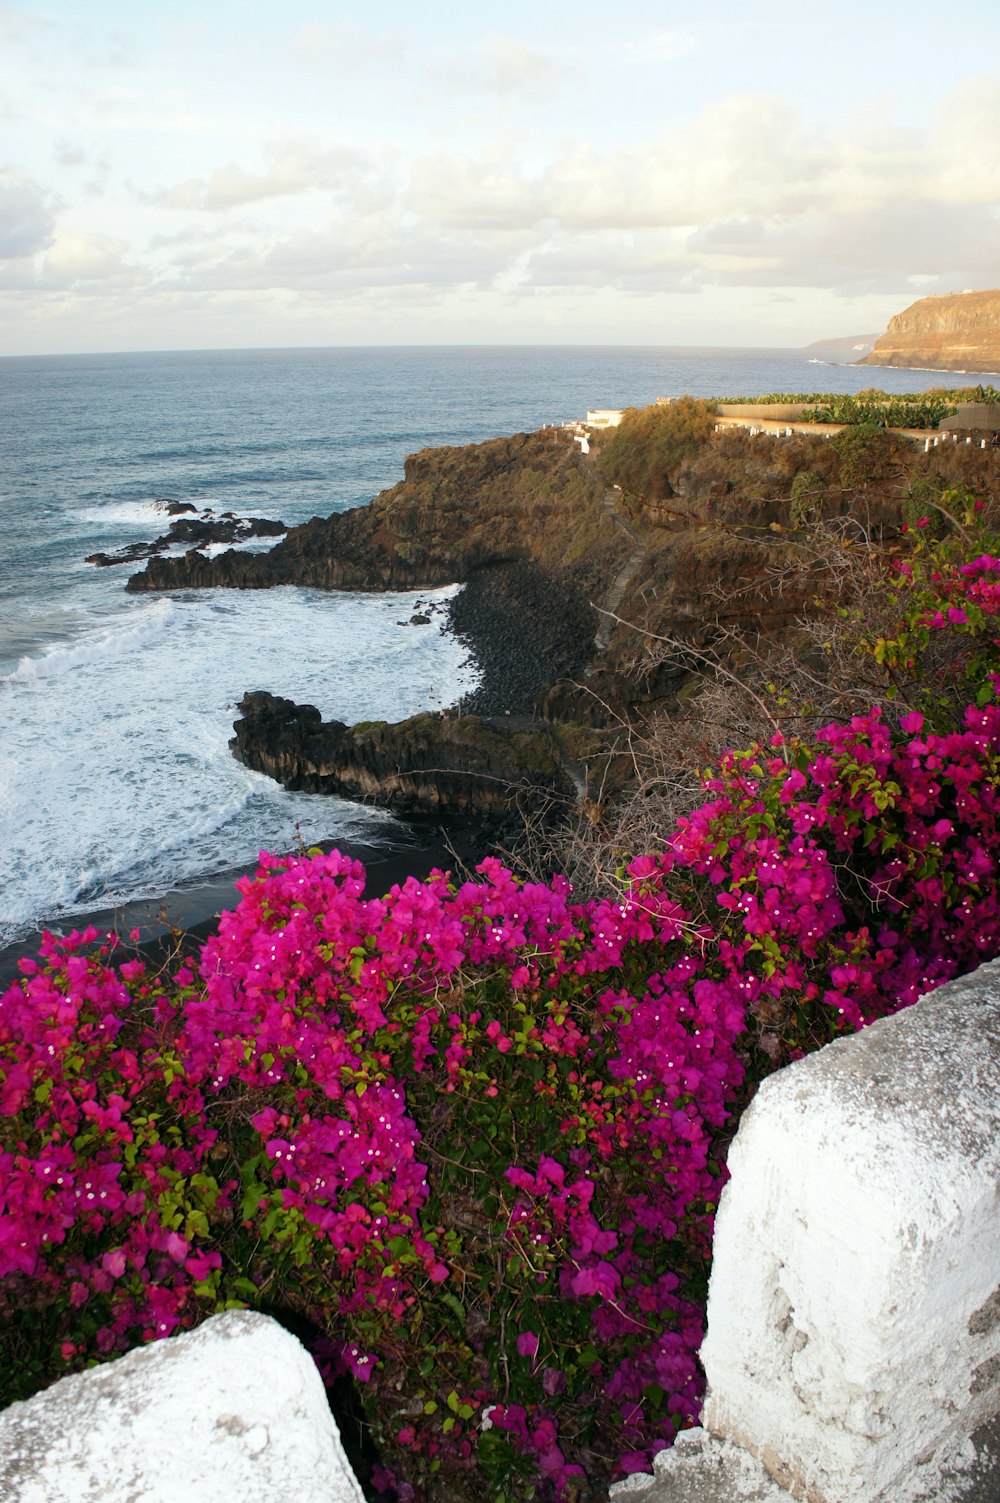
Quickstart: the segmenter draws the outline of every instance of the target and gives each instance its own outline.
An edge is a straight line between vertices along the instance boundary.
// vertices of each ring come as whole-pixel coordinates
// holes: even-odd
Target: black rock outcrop
[[[406,458],[403,481],[364,506],[291,528],[284,540],[266,553],[245,554],[231,550],[210,559],[197,555],[152,559],[144,571],[129,578],[127,588],[133,592],[211,586],[250,589],[292,584],[324,589],[405,590],[461,582],[482,567],[532,558],[551,568],[571,568],[581,579],[599,558],[598,573],[622,548],[613,523],[602,513],[603,486],[569,438],[558,430],[544,430],[456,448],[426,449]]]
[[[552,728],[543,724],[522,724],[503,716],[497,723],[475,716],[424,714],[396,724],[373,722],[349,727],[338,721],[324,722],[318,709],[260,691],[247,694],[239,705],[242,718],[235,722],[231,747],[240,762],[271,777],[289,789],[330,794],[377,804],[402,815],[435,814],[448,818],[490,815],[504,817],[515,799],[523,806],[572,795],[572,781],[563,764],[559,742]]]
[[[106,567],[149,559],[178,546],[199,549],[208,545],[243,543],[255,537],[278,537],[288,531],[282,521],[263,518],[240,518],[232,513],[226,513],[219,517],[207,512],[201,518],[184,515],[169,524],[168,532],[153,541],[130,544],[112,553],[98,552],[87,557],[86,562]],[[185,512],[195,511],[188,503],[162,503],[171,515],[175,509]]]

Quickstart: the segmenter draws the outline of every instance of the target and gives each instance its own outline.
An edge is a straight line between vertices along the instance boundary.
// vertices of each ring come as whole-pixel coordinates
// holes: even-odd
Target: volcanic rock
[[[271,777],[290,790],[326,793],[378,804],[402,815],[435,813],[445,817],[505,814],[516,799],[520,807],[572,795],[572,780],[563,763],[559,742],[551,726],[501,717],[497,722],[475,716],[423,714],[396,724],[369,722],[349,727],[339,720],[324,722],[318,709],[259,691],[245,695],[230,746],[240,762]]]
[[[132,543],[113,553],[99,552],[87,557],[86,561],[104,567],[151,558],[172,547],[187,545],[196,549],[209,545],[243,543],[254,537],[277,537],[288,531],[283,522],[264,518],[241,519],[230,511],[215,519],[209,512],[201,518],[183,516],[169,524],[168,532],[148,543]],[[168,502],[166,506],[167,513],[195,511],[188,503]]]
[[[551,568],[571,568],[578,579],[597,578],[624,553],[618,530],[602,508],[604,486],[566,434],[553,429],[454,448],[425,449],[405,459],[404,480],[366,505],[292,528],[283,541],[266,553],[242,554],[230,550],[210,559],[198,556],[151,559],[145,571],[130,578],[127,587],[132,592],[211,586],[258,589],[289,583],[323,589],[404,591],[465,581],[478,568],[532,557]]]

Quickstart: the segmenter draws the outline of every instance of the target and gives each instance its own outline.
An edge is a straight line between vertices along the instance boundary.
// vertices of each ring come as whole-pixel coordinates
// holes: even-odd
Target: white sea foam
[[[474,682],[460,645],[435,626],[409,626],[418,601],[444,605],[449,590],[403,595],[340,595],[289,588],[264,592],[197,592],[129,602],[102,628],[22,663],[0,683],[0,722],[15,729],[0,748],[0,846],[6,863],[0,909],[0,943],[10,942],[42,920],[153,894],[187,879],[252,861],[260,848],[288,849],[299,827],[307,840],[364,835],[380,815],[334,799],[289,793],[235,762],[227,746],[242,693],[260,687],[319,707],[324,714],[342,719],[396,718],[447,703]]]
[[[168,520],[166,510],[154,501],[130,502],[117,501],[78,507],[69,513],[70,518],[76,522],[105,527],[127,527],[133,529],[165,528]]]
[[[171,633],[175,607],[170,597],[162,597],[146,606],[123,611],[113,625],[92,627],[71,643],[50,647],[39,655],[23,657],[11,673],[0,678],[0,684],[35,683],[41,680],[65,678],[87,668],[99,669],[103,665],[119,663],[129,655],[149,650]]]

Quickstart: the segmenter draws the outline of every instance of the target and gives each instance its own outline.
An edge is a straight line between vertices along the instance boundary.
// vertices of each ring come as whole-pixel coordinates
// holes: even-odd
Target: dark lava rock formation
[[[189,503],[162,502],[169,515],[178,514],[178,519],[170,523],[167,533],[150,542],[130,544],[113,553],[99,552],[87,557],[86,562],[106,567],[148,559],[177,546],[187,546],[196,550],[208,545],[243,543],[255,537],[279,537],[288,530],[282,521],[263,518],[240,518],[229,511],[217,517],[208,510],[200,518],[181,514],[196,511]]]
[[[288,789],[331,794],[376,803],[404,816],[430,813],[449,818],[506,814],[515,798],[529,805],[573,793],[555,730],[544,724],[512,723],[506,716],[498,723],[475,716],[423,714],[396,724],[377,722],[349,726],[337,721],[324,722],[318,710],[261,691],[244,696],[231,747],[240,762],[277,780]]]
[[[326,589],[411,590],[463,582],[450,608],[452,628],[469,644],[482,672],[482,684],[455,715],[418,717],[395,726],[324,723],[318,710],[256,692],[245,697],[233,747],[242,761],[288,786],[378,802],[404,815],[493,818],[499,811],[578,796],[584,814],[593,789],[608,797],[629,774],[628,736],[688,705],[708,678],[732,681],[789,639],[801,618],[836,608],[840,558],[845,548],[881,547],[896,535],[912,498],[963,484],[988,497],[1000,486],[1000,452],[949,443],[927,451],[895,434],[857,432],[833,440],[805,433],[783,438],[730,429],[709,436],[671,476],[668,500],[625,494],[604,484],[593,455],[584,456],[566,433],[549,429],[458,448],[427,449],[406,459],[405,479],[363,507],[295,527],[269,552],[153,558],[127,585],[134,591],[210,586],[257,589],[286,584]],[[815,544],[811,530],[822,523],[835,529]],[[835,565],[825,561],[833,536],[837,538]]]
[[[152,559],[145,570],[129,579],[127,587],[132,592],[213,586],[249,589],[291,584],[323,589],[400,590],[434,587],[466,580],[477,568],[534,558],[545,566],[570,569],[585,580],[587,559],[598,549],[622,552],[614,525],[601,513],[602,485],[570,439],[559,430],[544,430],[457,448],[427,449],[406,458],[403,483],[383,492],[367,505],[291,528],[284,540],[266,553],[248,554],[229,551],[210,559],[199,556]]]
[[[539,565],[531,561],[483,568],[472,574],[466,587],[450,602],[451,629],[465,642],[482,675],[478,688],[463,700],[463,711],[483,715],[530,714],[538,700],[560,679],[581,677],[592,654],[598,617],[581,586],[565,573],[557,580]]]

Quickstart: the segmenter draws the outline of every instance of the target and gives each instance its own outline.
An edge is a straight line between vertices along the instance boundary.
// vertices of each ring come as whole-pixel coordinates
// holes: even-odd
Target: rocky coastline
[[[594,455],[583,455],[569,433],[548,429],[458,448],[428,449],[406,459],[404,480],[362,507],[294,528],[269,552],[154,557],[127,584],[132,592],[197,587],[260,589],[289,584],[334,590],[399,590],[463,583],[449,609],[451,628],[466,642],[481,671],[480,687],[447,714],[350,727],[248,684],[231,746],[239,759],[292,789],[323,791],[381,805],[404,817],[478,825],[484,849],[502,828],[544,808],[587,814],[591,788],[611,796],[628,783],[630,733],[689,704],[708,671],[738,676],[747,654],[784,640],[802,617],[822,609],[823,583],[795,495],[808,481],[808,520],[859,527],[884,540],[900,528],[912,490],[971,484],[990,494],[1000,481],[995,453],[950,443],[924,452],[901,437],[882,433],[857,455],[816,434],[757,434],[729,428],[718,432],[664,477],[665,502],[624,494],[603,479]]]
[[[230,511],[218,515],[210,508],[204,509],[199,517],[193,504],[161,500],[156,504],[176,519],[169,523],[167,532],[150,541],[132,543],[114,552],[98,552],[87,557],[85,561],[101,567],[110,567],[147,560],[177,547],[197,551],[209,546],[241,544],[256,538],[278,538],[288,531],[283,521],[266,518],[243,518]]]
[[[362,507],[293,528],[277,546],[266,552],[152,558],[126,586],[132,592],[196,587],[254,589],[293,584],[325,589],[400,590],[463,583],[449,608],[449,628],[465,643],[480,672],[479,687],[448,715],[421,715],[402,723],[355,726],[322,721],[317,710],[248,688],[231,745],[237,758],[292,789],[333,793],[379,804],[404,817],[477,822],[485,844],[500,831],[515,805],[522,809],[576,797],[580,739],[546,722],[545,700],[556,684],[582,679],[593,660],[599,617],[592,600],[602,598],[629,542],[605,507],[605,486],[567,433],[544,429],[459,448],[422,451],[406,460],[404,481]]]
[[[864,365],[979,373],[1000,372],[1000,289],[923,297],[891,319],[884,334],[877,339],[870,353],[856,363]]]

